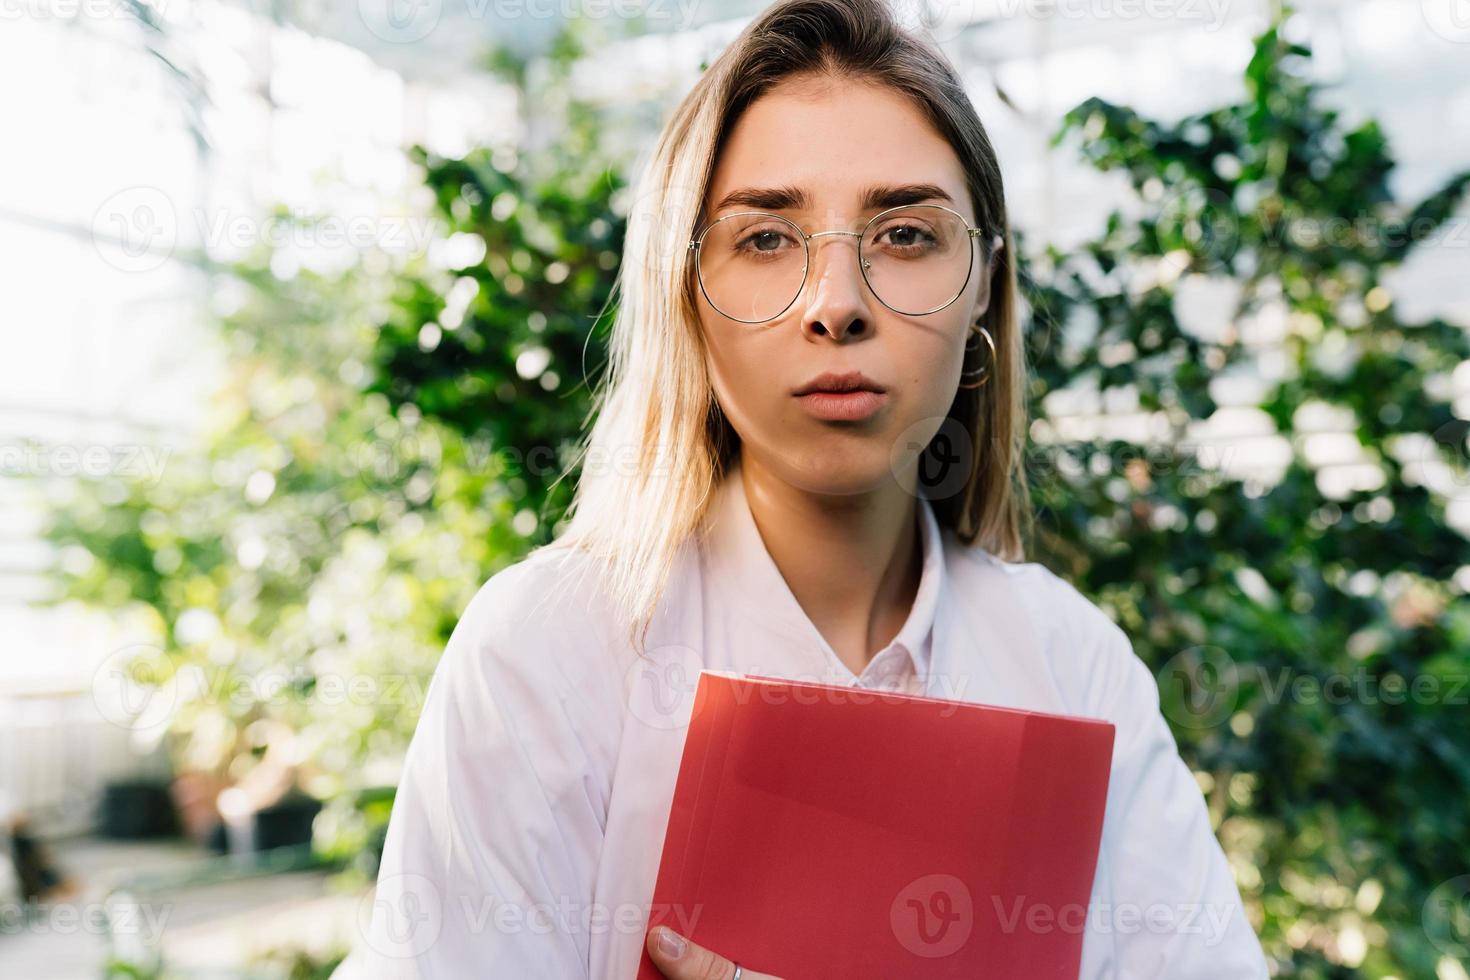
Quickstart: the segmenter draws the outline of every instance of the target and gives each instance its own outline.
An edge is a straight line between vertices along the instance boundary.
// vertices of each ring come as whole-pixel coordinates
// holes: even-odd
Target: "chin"
[[[756,450],[765,466],[790,485],[807,493],[840,496],[865,493],[895,483],[896,475],[891,467],[889,448],[891,441],[871,432],[862,439],[834,437],[823,440],[790,440],[779,442],[773,452]],[[754,448],[747,443],[745,449]]]

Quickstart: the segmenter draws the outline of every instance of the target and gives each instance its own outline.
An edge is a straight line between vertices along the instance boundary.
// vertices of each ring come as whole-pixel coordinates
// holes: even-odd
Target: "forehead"
[[[804,189],[811,199],[811,212],[847,215],[861,209],[861,191],[875,185],[929,183],[945,190],[961,213],[971,212],[964,171],[952,147],[933,127],[917,106],[899,91],[872,83],[825,79],[792,79],[781,83],[750,105],[731,130],[717,159],[704,203],[709,209],[736,188],[789,186]]]

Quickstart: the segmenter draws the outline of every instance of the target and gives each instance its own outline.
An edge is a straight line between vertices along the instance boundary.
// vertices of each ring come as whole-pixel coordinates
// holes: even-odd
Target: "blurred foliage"
[[[458,616],[483,579],[553,533],[551,513],[565,508],[571,484],[558,480],[591,400],[580,370],[591,327],[610,298],[624,225],[610,201],[623,185],[615,170],[591,152],[567,154],[566,147],[595,145],[595,119],[573,103],[564,109],[562,141],[533,155],[507,143],[447,161],[415,148],[427,204],[434,240],[421,254],[374,248],[345,270],[317,271],[311,248],[265,248],[217,274],[210,290],[229,375],[212,400],[200,445],[171,447],[161,480],[108,478],[82,484],[72,498],[57,501],[49,536],[61,549],[65,595],[113,609],[138,605],[151,612],[159,654],[134,673],[174,713],[168,736],[176,767],[238,785],[263,765],[293,762],[295,783],[328,803],[316,836],[329,857],[358,858],[361,872],[372,874],[402,753],[415,724],[429,678]],[[310,220],[282,212],[275,219],[309,225],[282,240],[311,243]],[[565,88],[564,75],[527,108],[539,112]],[[577,45],[563,39],[557,57],[574,58]]]
[[[262,980],[328,980],[346,957],[346,951],[339,951],[325,955],[306,950],[294,949],[269,953],[261,956],[252,965],[250,976]]]
[[[1284,977],[1430,977],[1467,936],[1435,935],[1423,912],[1437,886],[1470,870],[1470,604],[1464,603],[1470,548],[1446,518],[1446,505],[1470,498],[1463,468],[1464,426],[1453,414],[1451,376],[1470,355],[1470,336],[1462,324],[1402,321],[1388,276],[1417,246],[1442,235],[1470,180],[1467,172],[1412,207],[1392,200],[1390,148],[1375,121],[1347,128],[1310,79],[1310,51],[1285,39],[1280,26],[1258,38],[1242,102],[1165,125],[1094,98],[1072,110],[1057,137],[1100,169],[1124,174],[1141,201],[1141,214],[1112,213],[1102,237],[1064,253],[1052,247],[1028,267],[1034,397],[1046,418],[1064,391],[1091,390],[1104,406],[1153,414],[1165,424],[1129,440],[1069,437],[1063,420],[1039,422],[1032,456],[1041,557],[1109,609],[1159,676],[1164,710],[1201,782],[1267,949]],[[1202,423],[1222,407],[1265,437],[1216,452]]]
[[[1450,376],[1470,353],[1462,325],[1400,321],[1386,275],[1454,215],[1470,175],[1409,208],[1392,200],[1389,147],[1372,121],[1348,130],[1309,78],[1309,52],[1273,29],[1258,39],[1243,102],[1167,125],[1094,99],[1073,110],[1058,137],[1101,170],[1121,173],[1138,193],[1137,207],[1111,216],[1101,237],[1064,252],[1048,246],[1024,263],[1036,420],[1030,466],[1040,513],[1035,553],[1111,611],[1159,675],[1163,708],[1202,787],[1278,976],[1432,976],[1449,943],[1424,916],[1437,884],[1470,868],[1470,768],[1461,683],[1470,671],[1464,537],[1447,522],[1447,503],[1468,491],[1453,465],[1465,431],[1451,410]],[[483,578],[554,534],[575,478],[568,449],[591,409],[623,231],[621,160],[607,159],[600,115],[566,95],[579,44],[570,35],[538,72],[503,55],[491,63],[557,131],[552,143],[489,147],[452,160],[415,150],[438,234],[422,255],[369,254],[347,272],[317,273],[278,254],[257,254],[220,279],[217,306],[232,379],[218,394],[204,446],[175,453],[159,483],[102,481],[59,503],[52,538],[63,547],[67,594],[106,605],[141,604],[154,612],[177,716],[170,735],[179,764],[240,781],[288,731],[301,785],[330,802],[318,828],[323,848],[371,870],[396,771],[428,677],[458,614]],[[1265,476],[1210,457],[1200,426],[1224,404],[1276,438],[1279,465]],[[1099,439],[1066,417],[1065,400],[1089,394],[1107,409],[1155,413],[1165,424],[1124,438]],[[1340,702],[1302,692],[1338,679],[1371,680],[1374,693]],[[1390,697],[1428,679],[1430,697]],[[1327,465],[1359,454],[1360,467]]]
[[[612,295],[626,223],[614,200],[626,189],[619,162],[605,158],[606,121],[585,104],[567,96],[572,67],[584,50],[579,29],[560,33],[538,74],[503,50],[490,59],[490,68],[521,87],[525,99],[538,95],[532,111],[539,114],[552,104],[561,110],[554,144],[520,167],[514,147],[475,151],[462,159],[443,159],[415,149],[439,217],[452,239],[470,243],[470,255],[438,277],[406,276],[395,293],[392,312],[382,325],[372,355],[376,375],[368,390],[388,395],[397,408],[417,411],[516,465],[506,489],[538,519],[520,531],[525,546],[547,542],[571,500],[574,483],[568,478],[580,429],[591,409],[591,392],[605,358],[605,341],[614,311]]]
[[[241,973],[253,980],[327,980],[346,958],[346,950],[324,953],[303,949],[274,950],[254,957]],[[101,973],[104,980],[168,980],[171,975],[161,963],[140,964],[124,958],[114,957],[104,963]]]

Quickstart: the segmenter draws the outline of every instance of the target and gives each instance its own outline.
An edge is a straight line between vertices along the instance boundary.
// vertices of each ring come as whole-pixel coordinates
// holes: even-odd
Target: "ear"
[[[991,286],[990,277],[987,273],[982,278],[975,302],[972,308],[971,324],[977,323],[989,308],[991,297]]]
[[[991,251],[987,262],[982,268],[981,276],[982,280],[980,292],[977,297],[976,304],[972,312],[971,323],[977,322],[989,307],[991,281],[996,265],[996,256],[1004,247],[1004,238],[1000,235],[995,235],[991,242]]]

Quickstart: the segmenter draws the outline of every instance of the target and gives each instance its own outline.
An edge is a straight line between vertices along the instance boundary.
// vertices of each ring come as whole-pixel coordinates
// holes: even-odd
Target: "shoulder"
[[[588,710],[597,692],[613,693],[621,690],[625,656],[632,657],[631,646],[615,627],[598,564],[589,555],[563,548],[544,547],[492,574],[477,591],[460,616],[442,656],[433,685],[446,687],[445,696],[453,700],[500,700],[503,708],[513,709],[517,702],[545,704],[558,702]],[[598,716],[613,714],[611,701],[590,712]]]
[[[963,590],[988,589],[1004,593],[1004,602],[1020,614],[1034,637],[1053,681],[1071,711],[1084,715],[1112,719],[1158,699],[1151,672],[1134,651],[1130,638],[1108,613],[1065,578],[1038,561],[1006,561],[980,547],[953,542],[951,565]]]
[[[538,549],[494,573],[480,586],[462,614],[458,625],[484,640],[544,641],[561,645],[570,633],[581,639],[610,637],[610,609],[595,560],[588,554],[549,545]]]
[[[1075,651],[1127,640],[1122,630],[1103,609],[1083,594],[1069,581],[1038,561],[1005,561],[980,546],[966,546],[946,534],[950,568],[962,593],[983,589],[1004,593],[1006,598],[1030,623],[1047,649],[1067,649]]]

